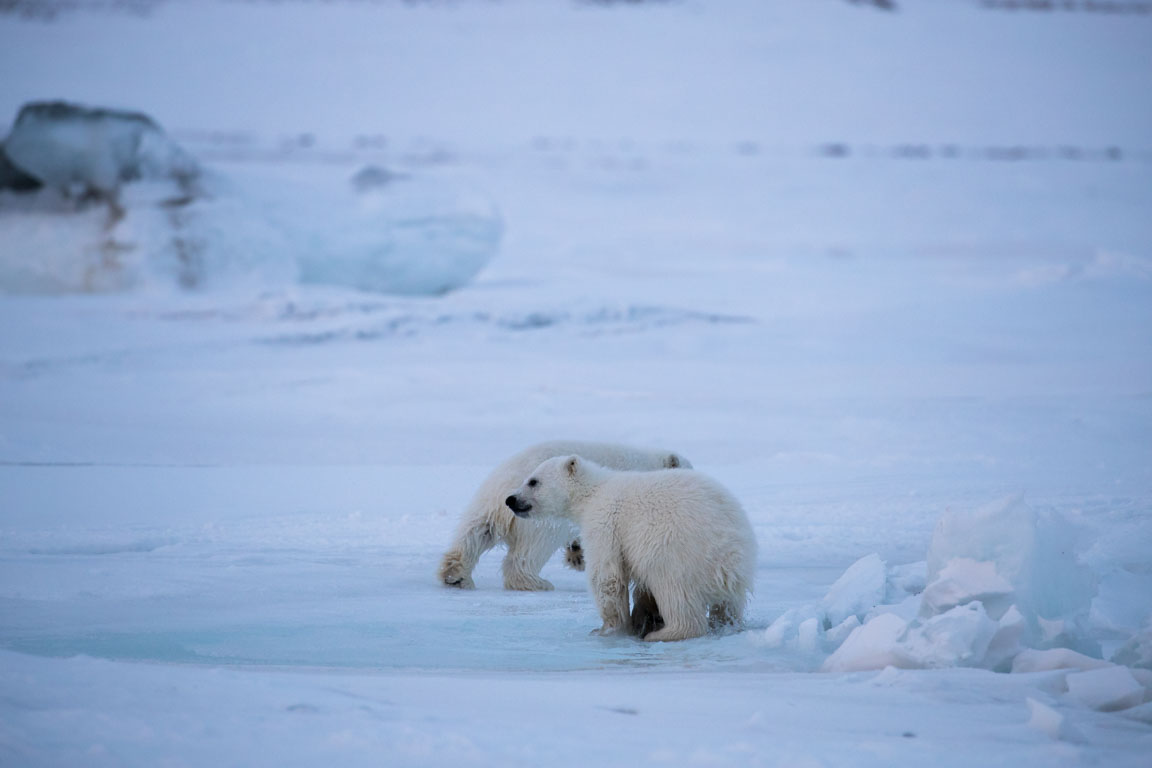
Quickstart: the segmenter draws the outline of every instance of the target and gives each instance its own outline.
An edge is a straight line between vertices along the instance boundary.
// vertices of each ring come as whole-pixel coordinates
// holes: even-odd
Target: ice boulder
[[[1067,720],[1065,716],[1054,709],[1032,698],[1027,698],[1030,715],[1028,726],[1046,734],[1053,739],[1074,742],[1083,741],[1083,737]]]
[[[16,167],[47,186],[66,193],[76,192],[115,200],[123,183],[139,179],[170,179],[182,185],[188,184],[198,173],[197,163],[166,135],[157,123],[142,113],[100,108],[92,108],[61,101],[27,103],[20,111],[5,143],[5,153]]]
[[[3,144],[0,144],[0,192],[7,190],[17,192],[24,192],[33,191],[43,186],[41,182],[13,164],[6,154]]]
[[[862,558],[849,567],[832,586],[824,597],[821,606],[825,616],[824,623],[825,630],[841,624],[850,617],[862,617],[884,600],[887,582],[887,564],[875,553]]]
[[[1056,648],[1044,650],[1027,649],[1019,653],[1014,660],[1012,666],[1012,673],[1030,673],[1069,669],[1081,671],[1088,671],[1112,666],[1109,662],[1084,655],[1066,648]]]
[[[349,287],[374,292],[410,295],[439,295],[466,285],[497,254],[503,234],[503,222],[493,202],[461,185],[393,173],[374,166],[356,172],[350,181],[319,200],[310,195],[292,220],[299,237],[298,258],[303,282]]]
[[[1116,663],[1147,670],[1152,668],[1152,619],[1144,627],[1129,639],[1125,644],[1121,646],[1111,658]]]
[[[923,611],[930,613],[957,601],[981,599],[992,614],[1015,604],[1027,622],[1026,644],[1037,646],[1068,646],[1092,655],[1099,655],[1099,646],[1083,631],[1097,585],[1093,572],[1077,559],[1078,545],[1076,528],[1054,513],[1038,513],[1014,496],[977,509],[945,513],[937,523],[928,554],[928,583]]]
[[[894,614],[882,614],[852,631],[840,647],[827,658],[822,667],[824,672],[846,672],[879,669],[889,666],[902,667],[910,666],[907,658],[900,648],[900,641],[907,628],[906,622]]]
[[[978,600],[993,618],[999,619],[1014,602],[1014,588],[998,571],[995,562],[973,560],[969,558],[959,557],[950,560],[939,569],[931,583],[927,585],[922,594],[921,615],[925,617],[935,616]]]
[[[1145,692],[1144,687],[1137,681],[1126,667],[1116,665],[1103,668],[1070,674],[1066,678],[1069,695],[1091,708],[1101,711],[1115,711],[1134,707],[1143,703]]]

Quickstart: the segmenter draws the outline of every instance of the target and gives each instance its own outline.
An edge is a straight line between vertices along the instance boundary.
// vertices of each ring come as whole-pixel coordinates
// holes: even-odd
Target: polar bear
[[[684,457],[669,451],[647,450],[611,443],[557,440],[534,445],[508,458],[495,469],[481,485],[461,518],[453,543],[442,559],[439,571],[440,581],[445,585],[468,589],[476,588],[471,575],[481,555],[501,542],[507,543],[508,551],[503,562],[504,588],[515,590],[552,590],[554,585],[539,576],[540,570],[559,547],[567,545],[566,564],[579,570],[583,570],[583,555],[572,524],[558,518],[542,521],[518,519],[505,504],[506,497],[516,489],[527,475],[543,461],[554,456],[578,455],[614,469],[646,471],[692,466]]]
[[[505,502],[519,518],[572,520],[579,526],[591,589],[603,622],[600,634],[635,631],[648,641],[677,640],[700,636],[711,626],[741,623],[748,593],[752,591],[756,561],[756,541],[748,519],[736,499],[720,484],[700,472],[682,469],[654,472],[616,471],[574,455],[551,458],[541,463]],[[641,615],[630,617],[628,588],[632,582],[643,596],[637,598]],[[646,625],[657,611],[664,625],[649,632]],[[648,592],[656,604],[645,609],[641,604],[649,599]]]

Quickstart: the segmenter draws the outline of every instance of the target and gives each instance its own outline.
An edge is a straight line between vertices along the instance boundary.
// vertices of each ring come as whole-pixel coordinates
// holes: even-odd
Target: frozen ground
[[[874,552],[891,567],[926,559],[937,521],[1020,493],[1028,508],[1076,526],[1075,563],[1092,573],[1091,637],[1107,657],[1149,622],[1152,540],[1152,131],[1152,18],[990,13],[963,2],[905,2],[897,15],[835,2],[666,4],[606,8],[567,3],[162,4],[146,17],[75,12],[48,24],[0,16],[1,83],[0,120],[8,122],[25,100],[57,97],[149,111],[201,161],[259,201],[267,190],[328,187],[370,162],[497,200],[506,229],[500,253],[468,288],[437,298],[401,298],[281,282],[226,281],[191,294],[159,281],[110,295],[0,296],[0,761],[7,765],[623,764],[812,766],[1021,764],[1145,766],[1152,747],[1149,704],[1107,713],[1088,704],[1119,686],[1049,670],[1007,674],[962,668],[820,672],[831,651],[774,622],[811,613],[848,566]],[[459,511],[491,465],[531,441],[560,435],[670,446],[725,482],[747,506],[761,549],[747,631],[664,646],[587,636],[598,622],[581,575],[549,563],[555,593],[513,594],[499,590],[499,552],[482,560],[474,593],[438,588],[433,573]]]

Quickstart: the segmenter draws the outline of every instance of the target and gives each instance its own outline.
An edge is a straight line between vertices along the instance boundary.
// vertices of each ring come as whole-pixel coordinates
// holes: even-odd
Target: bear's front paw
[[[572,569],[579,571],[584,571],[585,565],[584,554],[579,539],[571,543],[567,548],[565,552],[565,564]]]
[[[449,553],[444,558],[439,572],[440,580],[445,586],[466,589],[476,589],[472,578],[456,553]]]

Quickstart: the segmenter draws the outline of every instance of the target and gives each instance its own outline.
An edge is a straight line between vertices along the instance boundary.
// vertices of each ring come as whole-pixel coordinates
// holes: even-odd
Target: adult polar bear
[[[554,457],[543,462],[505,502],[520,517],[571,520],[579,525],[591,588],[603,621],[600,633],[623,632],[636,627],[636,613],[629,617],[629,585],[634,582],[638,593],[650,593],[657,605],[641,611],[659,612],[664,627],[642,635],[646,641],[677,640],[700,636],[712,625],[741,622],[748,593],[752,590],[756,563],[756,541],[749,522],[739,503],[723,486],[701,473],[685,469],[648,473],[611,470],[579,456]]]
[[[579,544],[574,541],[576,534],[570,522],[561,520],[531,521],[518,519],[505,504],[506,497],[520,486],[529,473],[547,459],[557,456],[579,455],[607,467],[623,470],[647,471],[692,466],[687,460],[673,452],[646,450],[612,443],[556,440],[533,445],[505,460],[483,482],[460,520],[453,543],[442,559],[438,576],[444,585],[468,589],[475,588],[472,573],[481,555],[501,542],[507,543],[508,551],[503,562],[504,588],[514,590],[552,590],[553,585],[538,575],[548,560],[561,546],[570,545],[567,560],[569,565],[582,570]]]

